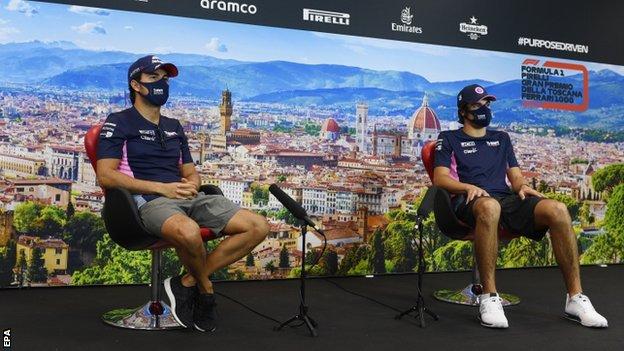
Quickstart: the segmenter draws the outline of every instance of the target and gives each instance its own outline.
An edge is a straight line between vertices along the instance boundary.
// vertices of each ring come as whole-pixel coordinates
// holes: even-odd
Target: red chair
[[[433,186],[428,191],[434,191],[433,210],[435,216],[436,224],[442,233],[452,239],[459,240],[468,240],[472,241],[474,236],[474,228],[472,228],[457,218],[453,209],[451,199],[450,193],[444,189]],[[475,262],[472,269],[473,275],[472,282],[468,286],[461,290],[439,290],[434,293],[434,297],[439,300],[451,303],[475,306],[479,306],[478,296],[483,291],[480,281],[478,269]],[[430,141],[423,146],[421,153],[422,161],[432,183],[434,178],[435,141]],[[499,294],[503,300],[503,306],[520,304],[520,298],[514,295],[501,293]],[[509,240],[519,236],[507,231],[499,226],[499,238]],[[450,176],[457,180],[457,176],[455,159],[453,157]]]
[[[117,327],[133,329],[150,330],[176,329],[181,327],[175,320],[168,305],[161,300],[162,292],[162,250],[173,247],[167,241],[149,234],[141,221],[136,203],[128,190],[120,188],[108,188],[103,190],[105,194],[105,201],[102,215],[108,233],[113,241],[128,250],[150,250],[152,258],[151,265],[151,298],[149,302],[137,308],[118,309],[104,313],[102,317],[104,322]],[[96,153],[99,135],[102,126],[97,125],[90,128],[85,137],[84,141],[87,154],[96,173],[97,169],[96,165],[97,161]],[[210,185],[202,185],[199,190],[207,194],[217,194],[224,195],[218,187]],[[201,235],[204,242],[216,238],[215,233],[206,228],[201,228]]]

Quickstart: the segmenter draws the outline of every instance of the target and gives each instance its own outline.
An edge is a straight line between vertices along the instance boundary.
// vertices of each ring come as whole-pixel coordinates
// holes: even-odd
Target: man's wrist
[[[165,194],[165,183],[159,182],[153,182],[155,183],[154,190],[155,188],[155,193],[158,195],[164,196]]]

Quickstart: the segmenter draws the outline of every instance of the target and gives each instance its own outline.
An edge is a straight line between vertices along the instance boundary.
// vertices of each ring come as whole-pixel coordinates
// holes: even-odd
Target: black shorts
[[[538,202],[545,198],[533,196],[527,196],[523,201],[516,193],[511,195],[491,196],[498,201],[501,206],[501,210],[500,223],[504,229],[515,235],[520,235],[534,240],[539,241],[543,238],[548,228],[538,230],[535,226],[534,210]],[[473,199],[470,203],[466,204],[464,195],[456,196],[452,199],[453,207],[458,218],[460,220],[474,228],[476,224],[475,217],[473,211],[473,205],[478,198]]]

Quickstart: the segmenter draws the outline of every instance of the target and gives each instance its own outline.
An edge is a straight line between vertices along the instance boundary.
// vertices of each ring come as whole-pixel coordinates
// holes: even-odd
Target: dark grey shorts
[[[512,234],[519,235],[538,241],[544,237],[549,228],[543,228],[539,229],[535,227],[534,218],[535,207],[544,198],[533,196],[527,196],[523,201],[516,193],[504,196],[492,196],[501,204],[501,211],[500,224]],[[470,203],[465,204],[465,195],[461,195],[453,198],[453,203],[457,217],[462,221],[474,228],[476,224],[473,208],[474,204],[478,198],[473,199]]]
[[[139,213],[144,224],[148,231],[155,236],[162,237],[161,228],[165,221],[175,214],[180,213],[192,218],[201,228],[208,228],[219,236],[229,221],[240,208],[233,202],[221,195],[206,195],[200,191],[198,196],[192,199],[172,199],[164,197],[160,197],[143,204],[139,209]]]

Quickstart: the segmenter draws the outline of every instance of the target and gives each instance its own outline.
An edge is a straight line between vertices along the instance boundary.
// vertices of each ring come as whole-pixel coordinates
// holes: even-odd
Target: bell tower
[[[220,106],[219,105],[220,111],[221,124],[220,122],[221,129],[220,130],[223,135],[230,131],[231,127],[231,119],[233,108],[232,106],[231,93],[227,88],[225,91],[222,91],[222,96]]]

